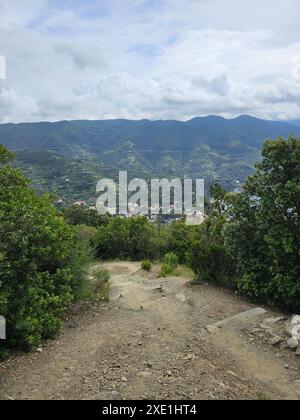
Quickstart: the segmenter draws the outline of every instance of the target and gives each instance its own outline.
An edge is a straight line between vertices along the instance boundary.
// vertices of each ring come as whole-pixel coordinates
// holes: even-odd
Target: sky
[[[0,67],[4,56],[6,63],[6,80],[0,80],[0,123],[15,122],[50,121],[78,119],[172,119],[187,120],[197,116],[216,114],[230,119],[244,113],[267,119],[300,119],[300,13],[299,0],[62,0],[0,0]]]

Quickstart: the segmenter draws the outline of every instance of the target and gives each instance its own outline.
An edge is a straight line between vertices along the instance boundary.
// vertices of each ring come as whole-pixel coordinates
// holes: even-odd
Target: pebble
[[[284,340],[279,336],[275,336],[273,337],[269,340],[269,344],[270,344],[274,346],[275,346],[281,343]]]
[[[121,400],[121,394],[117,391],[112,391],[111,393],[111,397],[115,400]]]
[[[212,335],[214,335],[218,333],[219,332],[219,328],[213,325],[209,325],[207,326],[206,327],[207,331]]]
[[[287,341],[287,345],[292,349],[296,349],[298,346],[299,345],[298,340],[294,339],[296,338],[292,338]]]
[[[152,375],[152,373],[148,371],[143,371],[145,372],[141,372],[137,375],[144,378],[150,378]]]

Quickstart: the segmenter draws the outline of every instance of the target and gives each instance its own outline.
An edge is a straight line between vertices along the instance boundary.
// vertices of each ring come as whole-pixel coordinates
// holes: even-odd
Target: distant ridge
[[[87,120],[12,124],[0,124],[0,142],[12,150],[27,151],[48,151],[69,160],[79,160],[108,165],[119,170],[127,170],[137,174],[163,176],[187,176],[225,182],[233,189],[237,180],[241,182],[253,171],[254,163],[260,159],[261,146],[266,139],[274,139],[280,136],[285,137],[292,135],[300,137],[300,121],[287,122],[264,120],[247,115],[243,115],[229,120],[219,116],[211,115],[205,117],[197,117],[185,122],[173,120],[152,121],[148,120],[133,121],[124,119],[91,121]],[[27,153],[23,167],[30,169],[30,154]],[[37,158],[35,153],[34,160],[36,166]]]

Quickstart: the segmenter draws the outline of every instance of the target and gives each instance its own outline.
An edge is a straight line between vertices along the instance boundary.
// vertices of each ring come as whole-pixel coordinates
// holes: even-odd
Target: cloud
[[[300,79],[295,78],[295,58],[300,56],[299,27],[300,12],[297,0],[255,0],[251,2],[237,2],[233,0],[164,0],[156,1],[134,0],[104,0],[98,1],[70,0],[0,0],[0,53],[7,59],[7,80],[0,80],[0,122],[10,122],[71,119],[138,118],[158,119],[163,118],[187,119],[198,115],[217,114],[229,117],[247,113],[266,118],[300,118]]]

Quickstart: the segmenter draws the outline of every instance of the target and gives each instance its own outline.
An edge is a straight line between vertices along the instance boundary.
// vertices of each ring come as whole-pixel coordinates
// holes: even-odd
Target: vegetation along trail
[[[300,379],[299,358],[286,350],[281,351],[268,343],[259,327],[268,318],[279,315],[271,314],[253,315],[247,319],[240,318],[232,322],[225,322],[221,329],[209,328],[209,333],[207,326],[252,309],[254,306],[227,292],[204,284],[194,286],[188,272],[176,277],[158,278],[156,267],[149,273],[140,269],[140,263],[116,262],[102,265],[112,273],[111,303],[75,307],[58,339],[46,343],[34,353],[13,357],[0,365],[0,399],[7,399],[221,399],[300,399]]]

